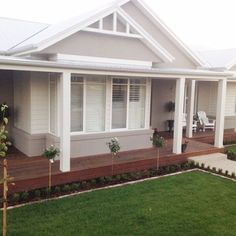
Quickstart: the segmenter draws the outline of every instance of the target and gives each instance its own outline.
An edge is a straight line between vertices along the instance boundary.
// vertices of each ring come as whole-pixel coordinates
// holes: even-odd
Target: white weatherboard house
[[[115,136],[119,138],[123,151],[147,148],[151,147],[150,137],[154,127],[161,131],[167,129],[166,120],[170,119],[170,115],[165,108],[167,102],[171,101],[175,102],[173,147],[173,153],[181,154],[181,147],[183,128],[183,114],[187,112],[187,124],[186,133],[188,137],[192,136],[193,115],[199,110],[205,111],[216,119],[215,139],[215,147],[223,147],[224,117],[225,110],[231,115],[235,116],[235,100],[233,106],[233,114],[231,114],[232,104],[228,103],[225,108],[226,91],[231,95],[231,87],[227,90],[227,79],[231,76],[231,72],[209,70],[204,63],[173,34],[170,30],[141,0],[120,0],[96,11],[59,24],[51,25],[0,18],[0,103],[7,102],[12,111],[10,118],[11,122],[10,135],[15,147],[27,155],[32,156],[40,155],[46,147],[53,143],[61,148],[60,169],[64,171],[70,171],[70,158],[105,153],[109,152],[105,143]],[[211,93],[205,92],[207,87]]]

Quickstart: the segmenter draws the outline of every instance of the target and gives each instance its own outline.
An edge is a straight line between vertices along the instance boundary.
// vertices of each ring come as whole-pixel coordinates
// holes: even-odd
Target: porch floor
[[[15,178],[16,186],[10,186],[10,192],[26,190],[41,187],[47,186],[48,180],[48,166],[49,162],[42,156],[36,157],[28,157],[17,150],[13,148],[9,153],[8,158],[9,174]],[[74,158],[71,159],[71,172],[62,173],[59,169],[59,161],[56,161],[52,166],[52,185],[61,184],[89,179],[101,176],[111,175],[111,158],[110,154]],[[202,133],[200,134],[196,133],[192,139],[187,139],[189,142],[185,153],[177,155],[172,153],[172,147],[173,141],[169,133],[163,133],[163,135],[166,139],[166,146],[160,150],[160,166],[162,166],[179,163],[186,161],[188,157],[223,151],[204,141],[213,139],[213,132],[208,132]],[[115,158],[114,163],[114,174],[122,173],[147,169],[156,166],[156,151],[153,147],[148,149],[144,149],[124,152],[120,152],[118,157]],[[236,136],[236,133],[228,130],[225,134],[226,138],[229,134]],[[0,170],[0,176],[2,176],[2,167]],[[202,138],[204,142],[201,141]]]

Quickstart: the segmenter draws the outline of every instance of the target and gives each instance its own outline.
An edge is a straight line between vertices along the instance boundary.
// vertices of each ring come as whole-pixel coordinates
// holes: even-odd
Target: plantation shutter
[[[127,90],[128,92],[127,80],[125,79],[113,79],[113,85],[112,104],[112,129],[117,129],[126,128],[127,107]]]
[[[83,131],[83,78],[77,77],[72,77],[71,90],[71,132],[79,132]]]
[[[135,84],[139,82],[131,80],[129,96],[129,129],[135,129],[144,128],[145,126],[145,104],[146,90],[146,86],[142,84]]]
[[[105,103],[106,98],[105,93],[106,95],[106,90],[105,81],[101,80],[93,81],[95,80],[88,80],[86,86],[86,131],[89,132],[93,132],[104,131],[105,129],[105,107],[106,101]]]

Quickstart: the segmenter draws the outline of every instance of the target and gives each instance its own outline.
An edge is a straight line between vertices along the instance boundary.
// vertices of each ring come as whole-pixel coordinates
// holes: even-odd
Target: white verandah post
[[[194,80],[190,80],[188,86],[188,93],[187,95],[188,99],[187,110],[186,129],[186,137],[191,138],[192,138],[193,134],[193,121],[194,105],[195,91],[195,87],[196,81]]]
[[[71,74],[68,72],[63,72],[60,77],[60,98],[59,96],[60,102],[60,108],[59,106],[60,112],[60,152],[61,150],[60,157],[60,170],[64,172],[69,171],[70,171],[70,130],[71,116],[70,118],[71,110]]]
[[[173,153],[178,154],[179,154],[182,152],[181,147],[182,143],[183,127],[183,116],[184,102],[185,84],[185,78],[183,77],[176,79],[176,86],[175,105],[175,109],[174,124],[174,128],[173,147]]]
[[[224,147],[223,146],[224,130],[224,121],[225,109],[226,91],[227,84],[227,80],[226,78],[218,81],[218,87],[217,102],[216,113],[216,117],[215,136],[215,141],[214,146],[220,148]]]

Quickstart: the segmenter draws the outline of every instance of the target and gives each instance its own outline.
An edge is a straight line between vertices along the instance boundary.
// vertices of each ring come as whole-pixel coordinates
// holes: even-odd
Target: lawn
[[[232,181],[197,171],[169,177],[168,177],[128,186],[105,190],[101,190],[76,196],[54,201],[22,207],[17,209],[9,210],[9,235],[18,235],[31,236],[61,235],[65,236],[72,235],[175,235],[228,235],[236,235],[236,183]]]

